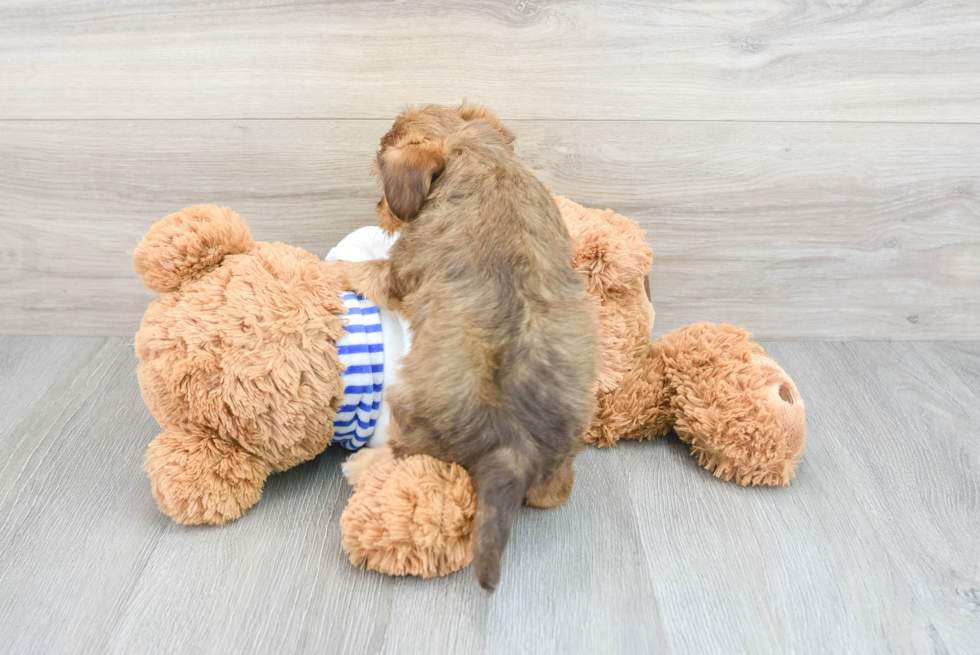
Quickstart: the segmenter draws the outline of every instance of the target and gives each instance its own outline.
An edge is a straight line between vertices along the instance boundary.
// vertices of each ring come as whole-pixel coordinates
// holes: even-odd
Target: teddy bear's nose
[[[794,403],[793,397],[791,391],[785,386],[781,385],[778,392],[781,399],[791,405]]]

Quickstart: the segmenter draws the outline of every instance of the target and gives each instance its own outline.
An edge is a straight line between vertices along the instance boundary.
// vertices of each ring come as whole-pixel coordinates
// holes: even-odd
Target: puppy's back
[[[547,190],[518,160],[492,127],[476,120],[445,140],[444,165],[421,211],[392,250],[392,258],[411,253],[399,266],[400,275],[424,281],[406,302],[416,336],[411,355],[415,362],[401,374],[408,384],[404,415],[414,423],[404,437],[425,439],[424,451],[442,459],[459,462],[470,471],[477,489],[477,512],[474,537],[474,565],[481,585],[492,590],[499,578],[500,559],[509,537],[512,520],[530,488],[551,474],[577,447],[592,415],[593,398],[590,389],[595,373],[596,325],[593,306],[585,298],[583,280],[571,269],[572,243],[559,211]]]

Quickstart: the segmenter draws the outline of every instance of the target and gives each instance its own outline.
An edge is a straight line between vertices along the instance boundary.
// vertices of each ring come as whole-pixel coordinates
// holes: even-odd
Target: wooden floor
[[[501,587],[488,598],[468,570],[439,580],[395,579],[352,568],[340,547],[339,518],[349,493],[338,468],[344,454],[336,450],[269,480],[262,501],[234,525],[212,528],[182,528],[157,511],[141,468],[143,451],[158,429],[139,397],[132,344],[121,338],[0,337],[0,638],[0,651],[14,653],[443,653],[601,653],[977,652],[980,630],[980,343],[773,343],[766,347],[795,379],[808,405],[808,449],[791,487],[780,489],[746,489],[716,480],[698,467],[677,439],[583,452],[572,499],[555,511],[522,510],[506,553]]]
[[[760,338],[784,340],[980,340],[980,3],[975,0],[576,0],[213,0],[0,0],[0,334],[133,335],[151,295],[132,274],[131,252],[153,222],[188,205],[213,202],[237,209],[260,240],[282,241],[323,255],[352,229],[372,223],[379,190],[368,174],[370,160],[399,108],[409,103],[475,101],[492,106],[517,135],[517,152],[553,191],[589,206],[612,208],[640,222],[655,253],[651,287],[662,331],[703,320],[744,324]]]

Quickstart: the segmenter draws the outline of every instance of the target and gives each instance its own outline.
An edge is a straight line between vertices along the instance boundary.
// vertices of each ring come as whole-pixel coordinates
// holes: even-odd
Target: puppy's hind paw
[[[348,458],[342,465],[342,471],[349,484],[356,487],[366,478],[369,471],[380,463],[393,459],[393,454],[390,448],[386,445],[375,448],[362,448]]]

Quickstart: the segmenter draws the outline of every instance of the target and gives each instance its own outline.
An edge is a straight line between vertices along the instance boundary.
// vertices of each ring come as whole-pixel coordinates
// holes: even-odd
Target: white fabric
[[[398,236],[388,236],[381,228],[372,226],[358,229],[347,236],[325,256],[327,261],[344,260],[357,262],[378,259],[386,259],[390,248]],[[408,322],[397,313],[381,309],[379,313],[382,330],[382,340],[384,351],[384,376],[383,384],[386,389],[398,380],[398,370],[402,357],[410,350],[411,340]],[[390,422],[390,413],[383,392],[373,433],[366,444],[369,448],[383,445],[387,439],[387,429]]]

